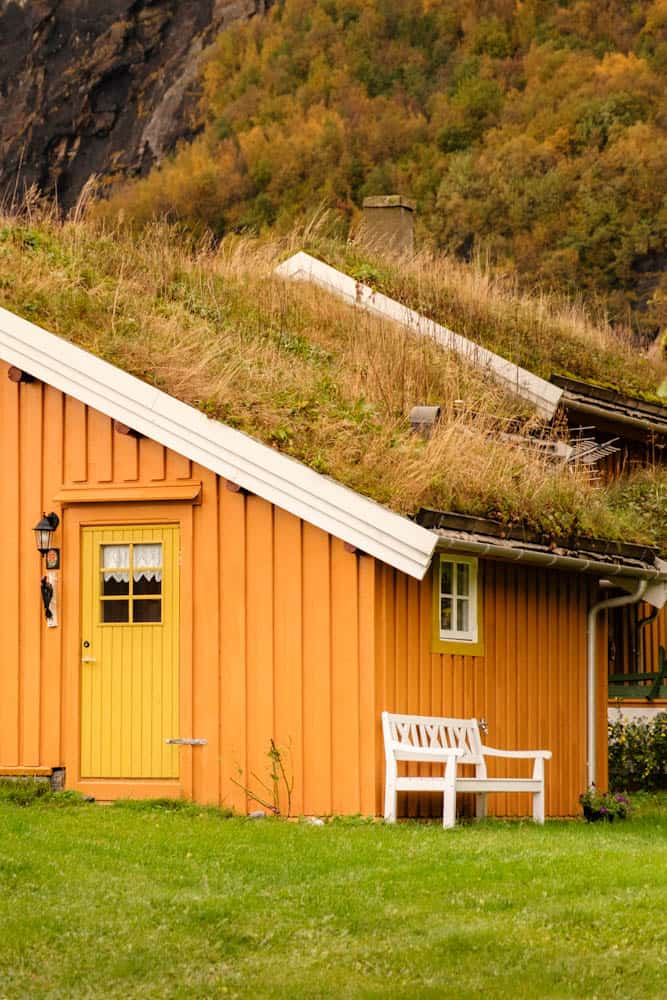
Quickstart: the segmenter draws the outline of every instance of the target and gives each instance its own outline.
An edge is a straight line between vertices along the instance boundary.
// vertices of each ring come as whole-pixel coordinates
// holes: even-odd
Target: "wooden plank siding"
[[[340,541],[256,497],[230,492],[217,476],[152,441],[115,433],[110,419],[38,382],[17,384],[7,380],[7,366],[0,365],[0,453],[4,467],[0,485],[0,539],[5,563],[0,579],[2,644],[5,656],[0,676],[0,768],[70,766],[77,755],[78,734],[71,731],[79,712],[72,693],[78,668],[78,639],[63,637],[78,614],[77,526],[87,505],[61,506],[52,499],[62,488],[82,488],[98,498],[100,484],[150,486],[162,482],[201,480],[201,499],[191,510],[191,541],[186,526],[182,531],[182,567],[191,566],[192,587],[183,587],[184,647],[191,647],[191,674],[182,678],[183,724],[190,735],[207,739],[207,747],[181,750],[182,787],[200,801],[227,804],[243,810],[257,806],[234,782],[260,790],[253,773],[266,781],[270,739],[287,750],[288,767],[294,778],[293,810],[319,813],[372,811],[376,797],[374,662],[374,562],[348,552]],[[46,629],[38,591],[42,564],[35,550],[32,528],[43,512],[53,509],[64,519],[55,543],[63,548],[61,628]],[[150,520],[150,510],[137,503],[91,503],[88,508],[100,524],[108,513],[116,521]],[[184,504],[159,504],[160,518],[179,517]],[[133,794],[131,782],[124,784],[122,794]],[[104,798],[104,788],[98,783],[94,793]],[[73,773],[67,774],[70,786],[78,784]]]
[[[571,815],[585,783],[585,612],[595,599],[595,580],[486,562],[482,566],[485,656],[440,655],[431,653],[431,575],[420,583],[369,557],[348,551],[341,541],[256,497],[230,491],[219,477],[152,441],[115,433],[111,420],[40,383],[12,383],[0,364],[0,542],[4,566],[0,579],[0,638],[4,655],[0,678],[0,769],[66,766],[68,787],[87,787],[78,777],[80,639],[80,534],[85,524],[179,523],[181,544],[181,732],[172,735],[205,738],[207,746],[180,749],[180,781],[173,784],[95,783],[95,796],[179,794],[244,810],[258,806],[242,789],[268,779],[270,739],[286,750],[287,767],[294,778],[293,812],[381,814],[384,764],[380,724],[381,710],[486,717],[490,743],[502,747],[547,747],[555,753],[547,771],[548,813]],[[43,511],[55,510],[63,517],[55,542],[62,550],[60,628],[45,628],[38,583],[42,569],[31,530]],[[132,502],[100,502],[100,486],[143,487],[200,481],[199,499],[149,502],[150,492]],[[528,797],[496,795],[492,806],[500,815],[528,812]],[[426,797],[411,797],[410,812],[428,816],[440,807]],[[77,502],[62,507],[53,498],[60,490],[77,488]],[[606,679],[606,658],[601,663],[601,686]],[[78,502],[88,488],[91,502]]]
[[[386,566],[377,566],[378,590],[376,597],[378,658],[376,693],[376,719],[383,709],[393,712],[483,718],[488,722],[488,745],[509,749],[551,749],[554,757],[547,765],[547,814],[565,816],[579,813],[577,798],[586,785],[586,616],[588,607],[596,601],[594,578],[484,561],[482,568],[485,655],[477,657],[431,653],[431,577],[418,584]],[[598,648],[599,705],[598,784],[606,785],[606,698],[604,691],[606,668],[604,629],[600,629]],[[529,796],[495,794],[489,798],[489,810],[499,815],[520,815],[530,813]],[[409,796],[399,794],[399,809],[412,815],[437,814],[442,810],[438,796]],[[492,761],[489,774],[518,776],[526,763]],[[382,811],[382,789],[378,787],[375,809]],[[383,767],[381,745],[376,752],[376,768]],[[473,803],[466,801],[463,806],[469,812]]]

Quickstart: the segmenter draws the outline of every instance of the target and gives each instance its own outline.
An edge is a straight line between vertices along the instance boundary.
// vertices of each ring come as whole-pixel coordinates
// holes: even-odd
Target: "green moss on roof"
[[[277,261],[300,247],[300,241],[269,242],[231,237],[217,247],[194,243],[174,229],[154,225],[135,236],[121,229],[111,231],[87,222],[60,225],[48,219],[30,223],[10,218],[0,221],[0,301],[2,305],[192,405],[402,513],[428,507],[520,522],[553,536],[580,534],[662,544],[664,517],[658,525],[650,487],[645,485],[626,502],[621,491],[612,495],[571,470],[551,464],[529,450],[500,440],[498,431],[511,426],[537,430],[535,418],[526,407],[479,372],[436,345],[351,308],[315,288],[278,279],[272,274]],[[504,289],[501,303],[482,272],[431,264],[412,263],[408,268],[357,258],[352,266],[382,268],[397,284],[384,289],[429,312],[425,288],[440,301],[458,302],[458,314],[435,316],[467,335],[485,328],[500,340],[513,316],[520,316],[525,338],[530,334],[530,299],[512,300]],[[428,442],[411,433],[407,416],[414,404],[439,404],[443,410],[442,424]],[[569,322],[539,299],[535,305],[535,328],[543,354],[548,330],[567,329]],[[336,264],[349,264],[349,250],[329,244],[327,256]],[[586,331],[611,351],[610,334],[587,321]],[[623,347],[618,361],[632,371],[632,359]],[[655,488],[662,494],[662,477],[657,475]]]

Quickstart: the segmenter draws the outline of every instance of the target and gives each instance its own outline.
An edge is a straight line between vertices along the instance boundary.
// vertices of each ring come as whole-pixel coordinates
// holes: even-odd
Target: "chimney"
[[[400,195],[384,195],[364,198],[363,205],[362,239],[367,243],[382,250],[389,249],[401,253],[412,253],[414,248],[414,212],[416,208],[415,202]]]

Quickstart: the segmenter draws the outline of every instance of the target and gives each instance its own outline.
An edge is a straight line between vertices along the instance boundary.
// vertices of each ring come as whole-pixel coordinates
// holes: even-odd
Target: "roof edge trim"
[[[407,307],[304,252],[300,251],[278,265],[274,272],[284,278],[311,282],[342,299],[349,304],[365,310],[387,320],[393,321],[419,335],[430,337],[445,348],[454,351],[479,369],[485,369],[510,392],[530,402],[544,419],[553,419],[564,391],[557,386]]]
[[[427,572],[437,540],[432,532],[243,433],[211,419],[198,410],[38,326],[0,307],[0,358],[70,396],[145,435],[351,545],[357,549],[419,580]]]

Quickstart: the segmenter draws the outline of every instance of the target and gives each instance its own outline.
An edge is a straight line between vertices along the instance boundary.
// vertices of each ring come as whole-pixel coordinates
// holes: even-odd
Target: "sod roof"
[[[605,489],[584,471],[562,466],[500,435],[507,428],[548,434],[529,408],[473,367],[431,342],[353,309],[315,288],[283,281],[274,275],[275,264],[302,246],[449,326],[546,377],[556,367],[549,357],[568,358],[568,370],[579,378],[616,376],[618,388],[629,394],[655,388],[665,375],[662,362],[638,354],[627,339],[592,321],[579,307],[521,295],[477,268],[425,256],[406,264],[373,258],[343,245],[296,236],[277,242],[231,237],[218,246],[194,242],[174,229],[155,224],[135,235],[121,227],[112,231],[84,221],[61,224],[49,218],[0,220],[0,304],[134,375],[400,513],[412,515],[424,506],[523,524],[547,536],[588,535],[662,545],[667,541],[667,488],[661,470],[640,472],[621,486]],[[411,432],[407,415],[414,404],[440,404],[443,420],[428,441]]]

